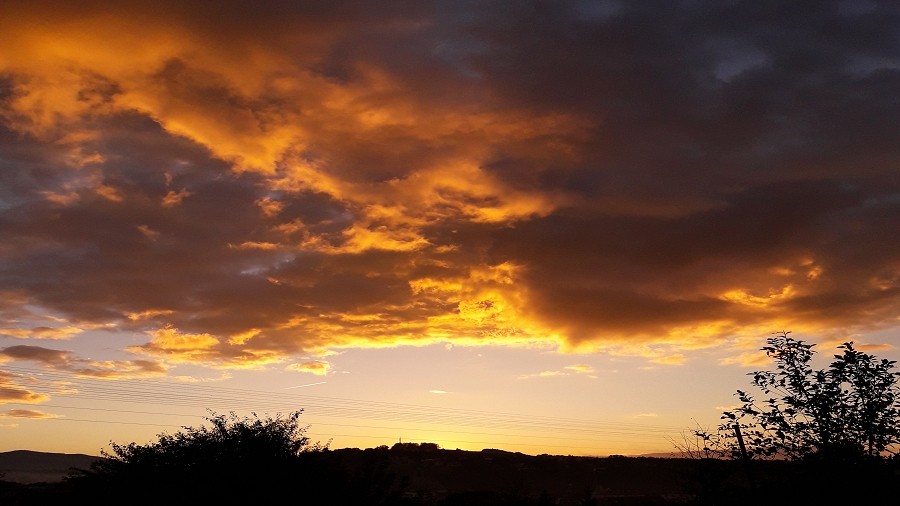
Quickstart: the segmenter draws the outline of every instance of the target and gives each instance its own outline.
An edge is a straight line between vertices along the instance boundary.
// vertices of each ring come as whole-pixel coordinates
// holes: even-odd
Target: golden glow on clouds
[[[553,196],[537,192],[529,193],[509,188],[471,161],[461,160],[450,160],[448,165],[424,169],[405,179],[390,181],[389,200],[381,204],[379,218],[388,215],[387,209],[399,209],[419,213],[427,222],[462,217],[473,222],[498,223],[547,214],[563,202],[554,200]],[[401,216],[407,221],[414,216]],[[370,198],[376,195],[363,195]]]
[[[232,345],[244,345],[253,338],[260,334],[261,330],[259,329],[252,329],[230,336],[227,342]]]
[[[248,347],[242,349],[236,354],[223,357],[213,355],[209,355],[207,362],[213,367],[219,369],[258,369],[268,365],[283,362],[286,358],[284,354],[278,350],[259,348],[252,348]],[[190,357],[186,357],[186,361],[190,361]]]
[[[794,287],[789,284],[783,287],[778,291],[771,291],[766,296],[753,295],[742,289],[732,290],[722,294],[721,298],[727,301],[738,304],[747,305],[764,308],[781,301],[790,298],[794,295],[795,291]]]
[[[409,284],[413,294],[431,294],[435,295],[444,294],[457,294],[461,292],[463,287],[462,280],[451,280],[427,278],[419,278],[421,279],[410,280]]]
[[[275,217],[282,211],[284,207],[283,203],[273,199],[269,197],[265,197],[256,201],[256,202],[264,216],[271,218]]]
[[[157,309],[149,309],[139,312],[133,312],[126,315],[128,319],[134,321],[147,319],[156,317],[157,316],[163,316],[168,315],[173,313],[173,310]]]
[[[201,362],[209,356],[210,350],[219,344],[218,338],[206,333],[197,334],[181,333],[174,327],[167,327],[147,332],[152,338],[150,342],[142,346],[136,347],[134,351],[165,357],[174,362],[196,361]]]
[[[229,245],[230,247],[244,249],[254,249],[270,251],[280,249],[281,245],[269,242],[264,242],[248,241],[237,245]]]
[[[184,333],[170,325],[148,332],[152,340],[142,345],[129,347],[127,350],[131,352],[156,357],[175,364],[198,364],[220,369],[255,369],[284,361],[286,356],[278,350],[248,345],[262,330],[252,329],[233,335],[227,339],[227,347],[219,338],[207,333]]]
[[[354,225],[343,233],[344,241],[342,245],[338,247],[332,246],[315,237],[311,237],[301,243],[301,248],[331,254],[352,254],[374,249],[390,251],[415,251],[428,245],[427,241],[412,231],[395,229],[384,226],[380,226],[374,229],[369,228],[362,224]]]
[[[449,218],[478,223],[502,223],[546,215],[565,202],[565,196],[512,188],[479,166],[491,150],[489,139],[528,143],[552,131],[558,140],[534,151],[538,157],[574,159],[575,152],[562,138],[567,133],[579,139],[589,122],[562,113],[532,115],[522,111],[484,111],[471,115],[407,100],[404,86],[383,70],[368,65],[357,68],[361,79],[344,86],[301,72],[294,72],[281,55],[261,52],[251,66],[236,66],[213,48],[193,45],[192,36],[173,25],[141,42],[130,36],[111,46],[106,40],[130,33],[125,24],[85,20],[68,25],[52,39],[42,39],[33,30],[14,44],[21,52],[2,63],[31,77],[10,107],[19,129],[38,135],[49,135],[62,125],[74,125],[80,117],[130,109],[144,112],[172,132],[204,145],[239,171],[257,171],[269,177],[273,190],[322,192],[357,209],[357,222],[341,231],[339,242],[311,231],[298,220],[279,225],[283,232],[301,237],[296,247],[329,255],[354,254],[370,251],[416,252],[432,246],[420,228]],[[336,315],[295,327],[312,330],[335,345],[378,346],[460,338],[474,344],[498,338],[511,343],[559,339],[520,313],[525,296],[511,286],[514,267],[504,264],[473,269],[469,279],[409,281],[416,295],[429,295],[459,308],[457,314],[430,315],[425,322],[358,323],[362,315]],[[326,135],[327,142],[340,143],[342,137],[377,135],[385,128],[399,129],[416,139],[435,143],[450,139],[458,145],[454,153],[429,161],[408,174],[378,182],[349,182],[333,175],[323,163],[301,155],[311,135]],[[174,328],[152,332],[153,341],[135,349],[176,361],[207,361],[216,356],[217,339],[208,334],[179,335]],[[283,212],[284,204],[268,197],[257,201],[263,215],[272,218]],[[183,189],[170,191],[161,199],[164,207],[179,205],[192,193]],[[238,248],[271,251],[280,247],[269,241],[244,241]],[[264,90],[280,98],[277,111],[253,99]],[[136,226],[145,237],[156,242],[162,233],[145,223]],[[107,199],[121,202],[121,195],[108,185],[94,184]],[[76,98],[86,87],[106,92],[86,101]],[[49,195],[61,204],[74,203],[77,193]],[[328,131],[310,131],[320,118],[328,118]],[[207,100],[204,90],[213,90],[229,101]],[[103,158],[93,154],[83,156],[80,164],[101,162]],[[454,251],[456,245],[438,245],[436,251]],[[285,105],[305,103],[304,113]],[[83,131],[83,143],[97,136]],[[62,74],[55,71],[60,67],[72,69]]]
[[[526,72],[506,70],[471,54],[471,76],[446,62],[403,60],[358,43],[348,25],[295,20],[301,27],[263,22],[265,34],[225,29],[188,9],[162,5],[152,16],[127,9],[38,12],[18,5],[0,26],[3,126],[49,153],[42,166],[21,171],[54,176],[34,179],[33,193],[46,201],[33,206],[36,227],[26,219],[0,251],[28,266],[28,254],[46,254],[66,265],[91,264],[90,274],[68,273],[77,293],[51,299],[90,298],[60,311],[70,315],[54,326],[16,324],[18,316],[3,316],[1,334],[19,339],[70,339],[84,335],[84,321],[108,321],[110,313],[123,315],[122,329],[145,331],[163,317],[172,325],[147,331],[150,341],[127,349],[166,362],[249,369],[289,361],[294,355],[353,347],[422,346],[435,343],[551,347],[563,352],[641,356],[656,364],[685,364],[687,352],[732,343],[739,363],[771,325],[814,331],[866,317],[896,324],[897,260],[879,258],[879,272],[843,274],[842,249],[817,223],[867,213],[864,205],[833,213],[824,203],[807,217],[767,208],[779,201],[782,176],[774,178],[752,165],[718,179],[715,172],[743,162],[710,159],[708,167],[682,152],[716,153],[719,146],[682,138],[699,122],[643,112],[617,117],[636,82],[610,74],[594,75],[610,94],[559,99],[559,81],[580,76],[562,74],[549,86]],[[23,355],[102,375],[119,365],[129,374],[157,373],[163,363],[86,362],[33,350]],[[377,25],[388,36],[421,36],[434,21],[388,19]],[[802,229],[819,233],[800,246],[783,241],[774,253],[764,245]],[[830,204],[832,187],[813,186],[802,202],[812,210],[817,195]],[[749,205],[729,191],[744,187],[763,193]],[[581,364],[545,374],[591,374],[590,366]],[[366,50],[336,63],[332,55],[356,45]],[[40,298],[46,281],[20,282]],[[323,375],[328,368],[309,369],[316,361],[287,367]],[[95,266],[83,257],[95,249],[104,254]],[[636,131],[664,136],[646,145]],[[726,160],[752,158],[748,153],[728,151]],[[722,136],[714,125],[696,139]],[[22,312],[33,300],[10,300]],[[892,201],[859,197],[870,206]],[[708,194],[693,181],[710,181]],[[853,276],[863,276],[865,288],[852,283]]]

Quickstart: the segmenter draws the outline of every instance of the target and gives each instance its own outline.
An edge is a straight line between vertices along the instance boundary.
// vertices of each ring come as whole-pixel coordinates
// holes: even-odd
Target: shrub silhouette
[[[387,469],[386,459],[363,458],[352,462],[329,450],[328,444],[312,443],[305,435],[307,427],[299,424],[300,410],[287,415],[238,417],[234,412],[224,415],[212,412],[205,419],[209,424],[196,427],[185,427],[174,434],[160,433],[157,441],[142,445],[111,443],[112,452],[102,451],[102,458],[88,470],[77,471],[66,479],[64,487],[53,491],[58,496],[43,498],[50,502],[57,499],[73,500],[77,503],[118,504],[126,500],[129,504],[156,505],[167,502],[179,504],[219,501],[223,504],[277,502],[302,495],[302,502],[312,504],[359,504],[382,506],[406,504],[403,500],[403,483]]]
[[[114,453],[100,452],[104,458],[97,463],[93,469],[102,472],[116,472],[125,466],[140,467],[142,471],[163,467],[174,466],[190,469],[205,465],[221,464],[239,460],[246,463],[283,461],[297,456],[302,452],[321,449],[318,445],[310,445],[308,438],[303,435],[306,429],[298,424],[301,411],[296,411],[285,417],[278,415],[261,419],[254,413],[249,417],[239,418],[233,411],[226,416],[213,413],[205,418],[212,426],[188,427],[173,434],[160,434],[158,442],[145,445],[133,443],[125,445],[110,443]]]
[[[210,426],[186,427],[174,434],[160,433],[156,442],[141,445],[134,443],[123,444],[111,443],[112,452],[102,451],[102,458],[88,470],[79,472],[69,477],[68,481],[75,493],[90,496],[100,491],[115,499],[115,492],[126,493],[130,502],[148,504],[167,499],[220,499],[230,502],[236,499],[273,499],[302,481],[314,480],[324,483],[334,479],[308,458],[327,449],[327,445],[312,444],[304,434],[307,429],[299,424],[300,410],[287,415],[239,417],[233,412],[226,416],[212,412],[206,419]]]

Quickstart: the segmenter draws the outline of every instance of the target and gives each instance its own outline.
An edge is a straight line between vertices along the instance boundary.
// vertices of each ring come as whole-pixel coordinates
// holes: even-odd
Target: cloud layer
[[[217,367],[255,367],[345,347],[378,347],[448,341],[463,344],[553,345],[565,350],[621,349],[639,353],[649,343],[683,349],[712,346],[725,337],[747,331],[852,329],[896,325],[900,316],[900,105],[900,11],[894,2],[570,2],[391,2],[268,2],[250,11],[244,2],[218,2],[215,13],[179,2],[155,2],[145,7],[29,3],[7,8],[0,27],[0,207],[0,334],[17,339],[74,339],[89,330],[147,333],[128,370],[162,373],[165,363],[197,363]],[[4,357],[75,366],[67,352],[18,344],[3,349]],[[309,360],[293,368],[324,375],[328,363]]]

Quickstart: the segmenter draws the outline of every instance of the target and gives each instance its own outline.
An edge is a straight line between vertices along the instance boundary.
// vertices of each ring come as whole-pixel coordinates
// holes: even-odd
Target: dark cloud
[[[494,261],[510,261],[527,266],[524,280],[532,294],[531,302],[542,317],[579,330],[578,335],[648,333],[665,336],[664,328],[687,323],[728,319],[748,325],[778,316],[794,323],[829,321],[836,325],[863,325],[882,320],[896,310],[896,219],[900,210],[883,189],[855,187],[844,182],[826,180],[758,187],[734,194],[720,196],[720,205],[709,210],[675,218],[568,215],[560,214],[522,224],[499,233],[493,249]],[[770,310],[736,305],[725,295],[739,288],[758,297],[779,294],[790,285],[793,295],[786,299],[772,299]]]
[[[56,350],[36,346],[22,345],[18,345],[0,349],[0,353],[4,356],[10,359],[35,361],[47,364],[54,365],[66,364],[70,362],[72,354],[66,351]]]
[[[29,345],[15,345],[0,349],[0,358],[4,361],[25,361],[36,362],[50,369],[67,372],[80,376],[107,378],[130,378],[164,375],[168,368],[159,362],[146,360],[114,361],[97,361],[81,358],[73,352]]]
[[[4,326],[26,336],[58,317],[75,327],[149,332],[150,342],[131,351],[179,360],[238,365],[283,360],[287,354],[323,348],[448,339],[471,343],[547,340],[587,345],[696,336],[698,346],[745,327],[794,324],[812,329],[893,325],[898,315],[900,192],[900,98],[900,9],[893,2],[569,2],[392,2],[388,7],[365,2],[273,2],[248,11],[240,1],[217,4],[215,11],[181,3],[125,6],[62,5],[51,12],[36,5],[14,7],[4,41],[12,49],[0,62],[0,280]],[[33,359],[70,368],[78,360],[38,348]],[[41,36],[73,48],[69,54],[41,44]],[[134,371],[156,372],[157,362],[133,363]]]

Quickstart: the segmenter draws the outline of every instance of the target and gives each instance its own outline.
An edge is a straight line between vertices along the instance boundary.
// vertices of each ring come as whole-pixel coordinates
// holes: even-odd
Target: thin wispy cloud
[[[575,364],[573,365],[566,366],[558,370],[545,370],[537,373],[525,374],[519,376],[518,379],[522,380],[536,378],[549,378],[571,376],[575,376],[586,377],[592,379],[596,379],[595,370],[593,367],[587,364]]]
[[[325,361],[317,360],[312,360],[303,362],[291,364],[287,366],[287,370],[310,373],[316,375],[323,376],[328,374],[331,368],[331,364]]]
[[[59,415],[36,410],[24,409],[12,409],[0,412],[0,418],[18,418],[41,419],[51,419],[61,417]]]
[[[326,384],[326,382],[322,381],[323,382],[318,382],[299,385],[287,387],[285,387],[285,389],[289,389],[304,388],[319,385]]]

